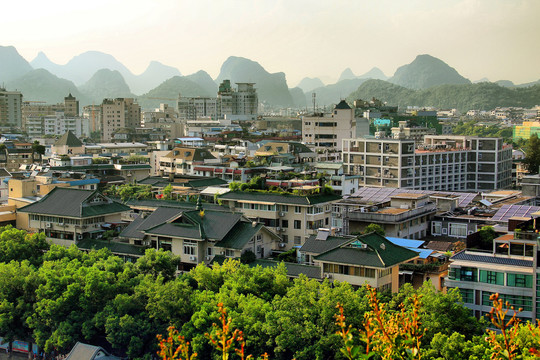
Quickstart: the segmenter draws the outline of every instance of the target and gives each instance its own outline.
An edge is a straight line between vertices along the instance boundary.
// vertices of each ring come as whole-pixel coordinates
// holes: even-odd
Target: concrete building
[[[482,191],[511,187],[512,147],[503,143],[502,138],[487,138],[463,136],[446,136],[426,135],[424,143],[418,144],[413,140],[402,139],[374,138],[344,139],[343,144],[343,152],[344,172],[361,176],[360,185],[365,186],[404,188],[427,190]]]
[[[237,83],[237,89],[232,88],[229,80],[225,80],[219,85],[217,99],[217,107],[218,117],[227,119],[240,121],[247,120],[257,120],[258,112],[258,96],[253,83]]]
[[[115,99],[104,99],[101,105],[101,135],[102,141],[108,141],[112,140],[115,132],[116,131],[122,128],[131,128],[133,129],[140,126],[141,120],[141,108],[135,101],[133,98],[117,98]]]
[[[356,125],[355,110],[350,107],[343,99],[335,107],[331,114],[325,114],[321,113],[310,116],[302,116],[302,139],[305,144],[313,148],[315,152],[319,154],[319,159],[327,161],[339,160],[341,153],[343,140],[349,138],[356,137]],[[363,135],[369,135],[369,126],[366,131]]]
[[[210,97],[182,97],[180,94],[177,101],[177,107],[176,107],[179,118],[185,120],[196,120],[200,118],[207,118],[216,120],[218,117],[218,99]]]
[[[248,192],[232,191],[218,197],[223,203],[232,210],[243,214],[250,219],[257,220],[278,234],[283,239],[279,249],[289,250],[295,246],[302,245],[310,235],[316,234],[319,228],[326,228],[330,226],[330,222],[332,203],[342,198],[336,195],[284,195],[268,192]]]
[[[22,127],[22,100],[23,96],[21,92],[15,91],[8,91],[4,88],[0,88],[0,126],[17,127]]]
[[[511,233],[494,239],[492,252],[479,251],[468,249],[454,255],[451,260],[449,275],[445,282],[446,286],[450,288],[459,288],[465,305],[473,311],[478,318],[490,311],[492,304],[489,297],[496,292],[504,302],[508,301],[513,308],[523,308],[518,317],[525,321],[534,321],[540,316],[540,269],[538,259],[539,254],[536,225],[537,219],[525,221],[523,228],[517,228]]]

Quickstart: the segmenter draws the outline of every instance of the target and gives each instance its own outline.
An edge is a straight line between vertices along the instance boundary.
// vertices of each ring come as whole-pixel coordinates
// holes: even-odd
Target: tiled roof
[[[56,187],[44,197],[40,200],[24,207],[18,210],[20,212],[71,217],[79,217],[79,218],[109,214],[131,210],[128,206],[122,204],[105,197],[96,191]],[[88,201],[96,196],[101,196],[106,202],[92,203]]]
[[[335,109],[351,109],[351,108],[347,103],[345,100],[341,100],[340,103],[338,103],[335,107]]]
[[[229,232],[222,240],[215,244],[216,248],[217,247],[232,249],[236,249],[240,250],[244,248],[247,243],[252,239],[263,226],[262,224],[256,224],[254,227],[253,224],[249,222],[238,222]]]
[[[382,236],[374,232],[363,235],[359,235],[358,240],[350,241],[340,247],[321,254],[315,257],[317,261],[345,264],[382,268],[391,267],[418,257],[418,253],[409,249],[396,245]],[[357,246],[353,246],[355,243],[368,245],[363,248]]]
[[[282,204],[305,205],[311,205],[333,201],[339,200],[342,198],[337,195],[326,194],[306,196],[290,195],[285,195],[266,192],[248,192],[232,191],[220,196],[220,199],[229,200],[259,201],[261,201]]]
[[[137,256],[141,256],[145,254],[143,248],[134,245],[112,241],[111,242],[92,239],[85,239],[80,241],[77,245],[80,249],[89,250],[93,249],[98,250],[103,248],[107,248],[114,254],[130,255]]]
[[[136,218],[133,222],[124,229],[120,235],[121,237],[137,239],[144,239],[144,231],[164,223],[174,218],[179,216],[183,210],[177,208],[163,207],[159,207],[149,215],[144,218],[140,216]]]
[[[526,267],[533,267],[533,261],[495,256],[491,255],[486,255],[472,254],[465,251],[462,251],[451,257],[451,260],[459,260],[475,262],[490,263],[494,264],[515,266]]]
[[[197,204],[193,202],[183,202],[172,200],[164,200],[150,199],[144,200],[130,199],[125,202],[125,204],[134,208],[139,207],[157,208],[160,207],[169,207],[187,210],[194,210]],[[203,203],[205,209],[208,210],[226,212],[230,212],[230,208],[216,204],[208,203]]]
[[[312,235],[306,240],[304,244],[300,249],[301,252],[305,252],[309,253],[320,254],[331,250],[336,248],[349,242],[356,237],[353,236],[349,237],[342,237],[330,236],[325,240],[317,240],[316,235]]]

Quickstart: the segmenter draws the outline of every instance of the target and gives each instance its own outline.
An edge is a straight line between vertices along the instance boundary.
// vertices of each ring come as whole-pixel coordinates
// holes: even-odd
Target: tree
[[[375,232],[382,236],[385,236],[385,231],[382,226],[378,225],[380,224],[370,223],[365,229],[365,233],[368,233]]]
[[[4,227],[0,227],[0,262],[8,263],[13,260],[19,261],[27,260],[32,266],[38,266],[42,264],[44,252],[48,250],[49,246],[43,233],[29,234],[25,231],[16,229],[9,225]]]
[[[142,274],[150,274],[156,277],[161,276],[166,280],[170,280],[174,279],[180,261],[180,257],[174,255],[169,251],[165,251],[162,249],[157,250],[153,249],[147,249],[144,256],[143,256],[136,261],[136,266]]]
[[[45,146],[41,145],[40,145],[39,141],[36,140],[32,145],[32,149],[34,153],[39,153],[37,154],[43,155],[45,154],[45,150],[46,150]]]
[[[478,232],[481,240],[482,248],[485,249],[492,249],[493,241],[497,236],[496,232],[492,226],[483,226]]]
[[[540,167],[540,140],[537,134],[533,134],[530,138],[527,145],[527,152],[523,162],[526,166],[530,174],[538,174]]]

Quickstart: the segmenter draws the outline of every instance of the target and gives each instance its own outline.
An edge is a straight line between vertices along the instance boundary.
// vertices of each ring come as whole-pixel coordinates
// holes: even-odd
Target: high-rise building
[[[64,107],[65,105],[64,115],[67,117],[77,117],[80,115],[79,110],[79,100],[77,100],[70,92],[68,96],[64,98]]]
[[[0,88],[0,126],[22,127],[22,93],[17,91],[8,91],[4,88]]]
[[[116,131],[122,128],[135,128],[140,126],[141,118],[141,107],[135,102],[133,98],[117,98],[115,99],[104,99],[101,105],[101,135],[102,141],[110,141]]]

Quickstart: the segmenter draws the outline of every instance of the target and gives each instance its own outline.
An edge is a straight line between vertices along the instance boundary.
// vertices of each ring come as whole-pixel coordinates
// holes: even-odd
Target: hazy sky
[[[492,81],[504,79],[522,83],[540,79],[540,1],[534,0],[369,0],[227,0],[137,0],[121,1],[109,0],[73,1],[10,1],[2,4],[0,45],[13,45],[29,62],[42,50],[53,62],[64,64],[74,56],[88,50],[96,50],[111,54],[136,74],[143,72],[150,60],[155,60],[177,68],[185,75],[204,69],[214,78],[218,75],[221,64],[231,55],[245,57],[258,62],[269,72],[285,72],[289,86],[294,87],[303,77],[319,77],[326,83],[334,83],[345,68],[350,67],[357,76],[377,66],[388,76],[392,76],[397,67],[412,61],[416,55],[426,53],[439,58],[473,81],[485,77]]]

